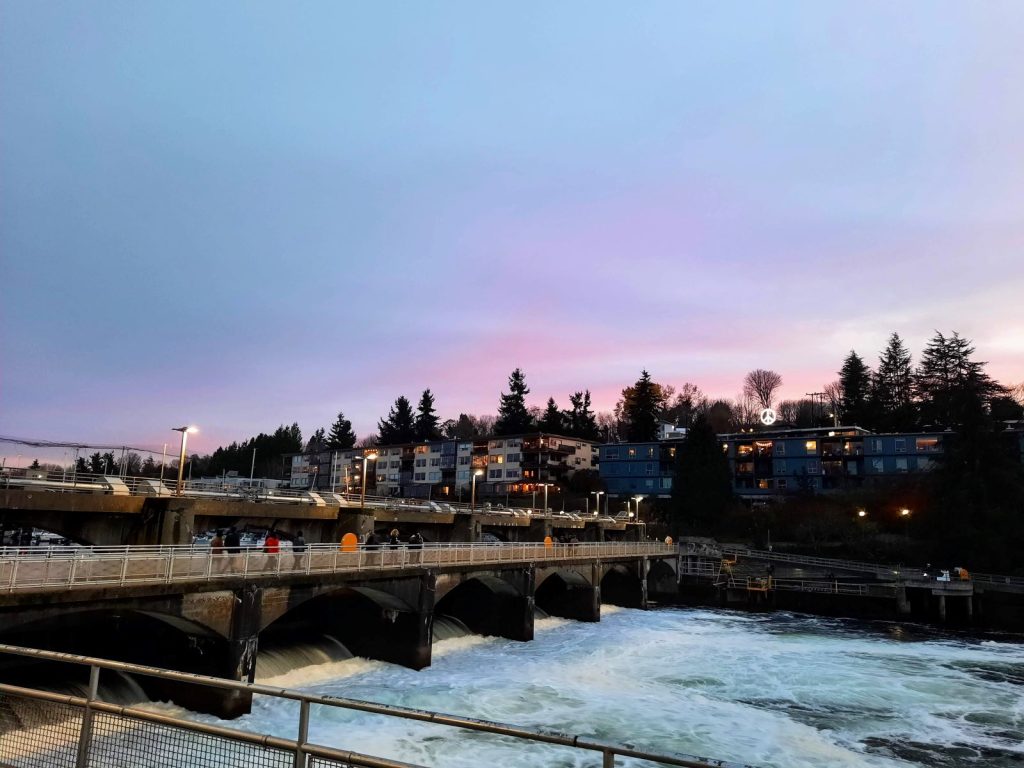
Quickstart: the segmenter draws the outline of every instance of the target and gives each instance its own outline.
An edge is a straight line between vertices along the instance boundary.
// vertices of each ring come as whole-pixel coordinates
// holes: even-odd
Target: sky
[[[178,438],[169,428],[192,422],[201,428],[189,443],[199,453],[297,420],[306,436],[344,410],[360,436],[370,433],[397,397],[433,389],[441,417],[493,413],[513,367],[524,369],[535,406],[589,387],[598,410],[607,410],[644,368],[663,384],[697,383],[708,394],[733,397],[753,367],[782,373],[784,398],[822,389],[852,348],[873,365],[893,330],[918,354],[935,329],[972,338],[991,375],[1005,383],[1024,380],[1024,53],[1024,7],[1018,2],[817,2],[480,3],[0,2],[0,435],[84,442],[159,446]]]

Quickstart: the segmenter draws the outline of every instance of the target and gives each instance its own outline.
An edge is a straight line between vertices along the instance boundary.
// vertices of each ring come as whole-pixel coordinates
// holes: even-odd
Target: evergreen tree
[[[641,376],[633,386],[623,391],[623,409],[622,407],[624,439],[628,442],[656,441],[658,434],[658,421],[661,408],[661,389],[652,381],[648,372],[643,370]]]
[[[962,338],[955,331],[951,337],[945,337],[941,332],[937,332],[924,350],[921,362],[914,378],[914,390],[918,400],[922,424],[942,426],[955,429],[971,417],[971,413],[980,403],[986,404],[995,396],[1004,392],[1003,388],[992,380],[984,371],[985,363],[972,360],[974,349],[969,340]]]
[[[328,448],[334,450],[341,450],[350,449],[354,447],[358,438],[352,429],[351,421],[345,419],[343,411],[339,411],[337,417],[328,434],[326,439]]]
[[[716,433],[707,417],[702,414],[696,418],[676,452],[672,496],[671,519],[670,526],[674,536],[706,533],[712,530],[731,509],[735,501],[727,458],[722,449]]]
[[[75,468],[76,473],[88,473],[90,470],[85,458],[80,456],[77,460]]]
[[[88,472],[94,474],[101,474],[104,470],[104,463],[103,458],[100,452],[95,452],[89,456],[89,463]]]
[[[388,417],[379,421],[379,443],[383,445],[407,443],[415,441],[416,435],[414,414],[409,400],[404,396],[399,396],[390,411]]]
[[[323,428],[319,428],[312,435],[306,445],[305,451],[309,453],[318,453],[327,449],[327,437]]]
[[[446,439],[468,439],[477,436],[478,432],[473,417],[461,412],[457,420],[449,420],[445,422],[443,431]]]
[[[558,434],[566,434],[566,429],[565,420],[554,399],[549,397],[546,408],[538,422],[538,429],[543,432]]]
[[[840,411],[843,423],[854,425],[867,426],[869,419],[869,401],[871,393],[872,373],[864,361],[853,349],[845,359],[839,374],[841,391]]]
[[[158,475],[159,471],[158,466],[152,456],[148,456],[143,463],[141,469],[141,474],[146,477],[154,477]]]
[[[414,428],[416,440],[427,441],[440,439],[441,435],[438,427],[439,421],[434,408],[434,397],[429,388],[423,392],[418,405]]]
[[[33,460],[29,468],[29,469],[36,470],[40,468],[40,465],[38,459],[33,459]]]
[[[525,397],[530,391],[526,383],[524,373],[517,367],[509,377],[509,394],[501,393],[498,417],[494,425],[494,435],[508,435],[529,432],[535,428],[534,422],[526,406]]]
[[[566,415],[568,435],[589,440],[600,440],[601,432],[597,424],[594,412],[591,407],[591,394],[588,389],[583,392],[576,392],[570,396],[571,409]]]
[[[898,333],[893,332],[880,358],[874,381],[872,400],[877,413],[878,427],[888,431],[899,431],[913,428],[915,420],[915,410],[913,402],[913,377],[910,352],[905,347]]]

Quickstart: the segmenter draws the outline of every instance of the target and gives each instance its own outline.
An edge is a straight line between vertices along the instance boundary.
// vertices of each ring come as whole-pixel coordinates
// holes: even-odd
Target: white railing
[[[325,489],[251,488],[221,480],[183,480],[182,496],[186,498],[203,498],[264,503],[284,503],[305,505],[376,509],[397,512],[421,512],[437,514],[465,514],[473,512],[514,517],[547,517],[578,520],[607,520],[607,516],[585,515],[580,510],[556,512],[525,506],[506,506],[489,502],[478,503],[474,506],[467,503],[407,497],[380,496]],[[0,489],[33,490],[57,493],[74,493],[155,497],[170,497],[176,494],[176,477],[159,478],[44,471],[21,468],[5,468],[0,474]]]
[[[653,542],[551,544],[529,542],[500,544],[427,544],[417,548],[406,545],[361,546],[352,550],[336,544],[310,544],[300,551],[286,547],[273,554],[254,548],[214,553],[209,547],[179,546],[75,547],[21,552],[9,547],[6,554],[0,553],[0,590],[8,593],[93,587],[212,581],[347,572],[366,572],[431,567],[585,560],[677,555],[676,546]]]

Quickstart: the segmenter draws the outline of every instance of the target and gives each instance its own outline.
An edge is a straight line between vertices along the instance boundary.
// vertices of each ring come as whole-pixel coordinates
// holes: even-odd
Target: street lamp
[[[858,510],[857,515],[859,518],[863,518],[867,516],[867,514],[866,510],[862,509]]]
[[[481,469],[476,469],[472,475],[471,505],[471,511],[475,511],[475,490],[477,478],[483,475],[484,471]]]
[[[595,491],[590,494],[595,495],[596,499],[595,500],[595,509],[597,513],[600,513],[600,497],[606,493],[603,491]]]
[[[904,519],[905,534],[905,538],[909,539],[909,521],[911,514],[911,510],[908,508],[902,508],[900,511],[900,516]]]
[[[363,456],[361,491],[360,507],[364,512],[365,510],[366,481],[369,461],[376,461],[379,455],[375,452],[371,451]]]
[[[642,495],[637,495],[633,497],[636,503],[636,518],[638,525],[640,522],[640,517],[639,513],[640,509],[640,503],[645,497]]]
[[[555,485],[552,483],[541,483],[537,484],[544,488],[544,511],[546,515],[548,508],[548,488]]]
[[[186,451],[187,435],[198,432],[198,428],[194,426],[184,426],[177,428],[172,428],[173,431],[179,431],[181,434],[181,439],[178,475],[175,495],[181,497],[183,490],[183,481],[184,463]]]

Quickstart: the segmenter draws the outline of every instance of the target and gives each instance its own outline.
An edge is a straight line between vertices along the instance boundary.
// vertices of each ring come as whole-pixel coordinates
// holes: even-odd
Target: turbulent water
[[[660,751],[682,752],[761,766],[917,766],[1017,768],[1024,764],[1024,644],[935,633],[905,625],[861,623],[803,616],[681,609],[638,611],[604,607],[600,625],[540,618],[532,644],[463,635],[456,623],[445,623],[446,639],[435,643],[432,667],[419,672],[365,659],[336,660],[281,673],[282,652],[275,659],[273,682],[338,695],[437,710],[629,743]],[[445,768],[564,766],[592,766],[600,763],[594,754],[537,744],[525,744],[448,728],[344,711],[315,709],[310,738],[319,743]],[[292,736],[295,705],[259,697],[251,714],[232,725]],[[294,656],[297,663],[311,655],[306,646]],[[618,765],[649,765],[620,759]]]

